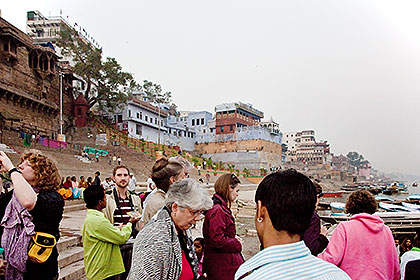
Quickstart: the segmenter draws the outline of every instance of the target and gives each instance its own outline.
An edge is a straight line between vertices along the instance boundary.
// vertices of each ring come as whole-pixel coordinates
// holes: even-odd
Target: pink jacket
[[[318,257],[335,265],[342,269],[353,279],[361,280],[366,279],[385,280],[400,279],[400,274],[399,259],[394,244],[394,239],[390,229],[384,223],[382,219],[376,216],[364,213],[351,216],[350,221],[340,223],[333,233],[325,252],[319,255]]]

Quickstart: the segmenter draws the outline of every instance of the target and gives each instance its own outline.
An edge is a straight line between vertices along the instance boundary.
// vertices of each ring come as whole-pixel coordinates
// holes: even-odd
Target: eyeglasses
[[[187,207],[184,207],[180,206],[180,208],[187,209],[189,212],[191,216],[196,217],[200,217],[200,218],[204,217],[204,212],[201,210],[197,210],[195,211]]]

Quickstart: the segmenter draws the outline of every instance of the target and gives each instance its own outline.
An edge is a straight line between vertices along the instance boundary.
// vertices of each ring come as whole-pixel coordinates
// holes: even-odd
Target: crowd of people
[[[106,192],[110,192],[116,185],[113,177],[107,177],[101,181],[100,176],[100,172],[96,171],[93,177],[88,177],[85,180],[85,176],[80,176],[78,182],[76,176],[67,176],[65,181],[63,177],[60,186],[61,186],[58,191],[62,196],[64,200],[79,199],[83,199],[83,194],[85,189],[90,186],[95,185],[102,186]],[[129,173],[129,179],[128,190],[131,192],[135,192],[136,187],[137,183],[136,179],[133,173]]]
[[[231,210],[232,203],[237,199],[241,181],[235,174],[228,173],[219,177],[214,184],[214,193],[211,197],[207,190],[196,180],[188,178],[191,164],[181,157],[159,159],[154,163],[146,193],[141,196],[135,193],[135,179],[127,166],[118,165],[113,168],[111,177],[101,181],[99,172],[95,172],[95,177],[87,180],[82,176],[78,182],[74,175],[61,181],[55,161],[34,149],[21,155],[21,162],[16,169],[6,154],[0,152],[1,172],[9,172],[14,190],[0,196],[0,222],[1,245],[4,250],[5,259],[0,270],[7,279],[58,279],[58,253],[56,245],[60,237],[59,225],[63,215],[64,200],[83,198],[88,209],[82,229],[85,269],[87,280],[116,279],[163,279],[173,280],[214,279],[218,280],[285,279],[418,279],[420,264],[420,235],[405,239],[397,248],[391,231],[380,218],[374,215],[378,205],[369,191],[354,191],[348,198],[345,209],[352,216],[348,221],[339,223],[328,241],[326,228],[322,227],[316,208],[323,194],[321,185],[293,169],[276,171],[266,176],[258,186],[255,195],[256,210],[255,225],[261,247],[258,253],[246,261],[242,255],[244,241],[236,234],[236,222]],[[191,229],[199,220],[203,220],[202,236],[193,239]]]

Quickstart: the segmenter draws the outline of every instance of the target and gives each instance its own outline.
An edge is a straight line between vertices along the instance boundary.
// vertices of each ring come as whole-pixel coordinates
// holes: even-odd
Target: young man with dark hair
[[[264,280],[289,279],[350,280],[347,274],[335,266],[313,256],[301,238],[308,226],[315,207],[316,199],[315,187],[309,178],[293,169],[270,174],[260,183],[256,192],[255,199],[257,206],[255,221],[257,233],[264,249],[239,267],[235,275],[236,280],[249,280],[253,279]]]
[[[84,194],[84,200],[88,209],[87,214],[82,229],[84,256],[85,271],[88,279],[115,279],[112,277],[125,272],[123,261],[121,255],[119,246],[125,244],[131,235],[132,227],[132,222],[136,219],[131,219],[126,225],[119,228],[112,225],[108,219],[106,219],[102,211],[106,206],[107,202],[103,188],[97,185],[93,185],[85,189]]]
[[[105,217],[115,226],[119,226],[127,224],[131,219],[133,228],[132,234],[133,238],[139,230],[140,224],[138,222],[140,219],[142,210],[140,197],[136,195],[131,195],[128,189],[130,178],[130,170],[125,166],[118,166],[113,169],[113,179],[115,183],[115,187],[112,190],[111,194],[107,194],[107,205],[104,211]],[[131,265],[133,240],[129,240],[125,245],[120,248],[126,271],[123,275],[117,277],[117,280],[121,279],[122,280],[127,278]]]
[[[97,171],[95,172],[95,176],[94,180],[93,185],[96,185],[101,186],[100,173],[101,172]]]

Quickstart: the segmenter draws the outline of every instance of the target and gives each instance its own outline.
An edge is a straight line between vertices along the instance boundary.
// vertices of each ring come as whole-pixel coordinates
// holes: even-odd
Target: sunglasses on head
[[[240,181],[238,177],[234,174],[231,174],[231,184],[232,186],[237,184],[241,182]]]

